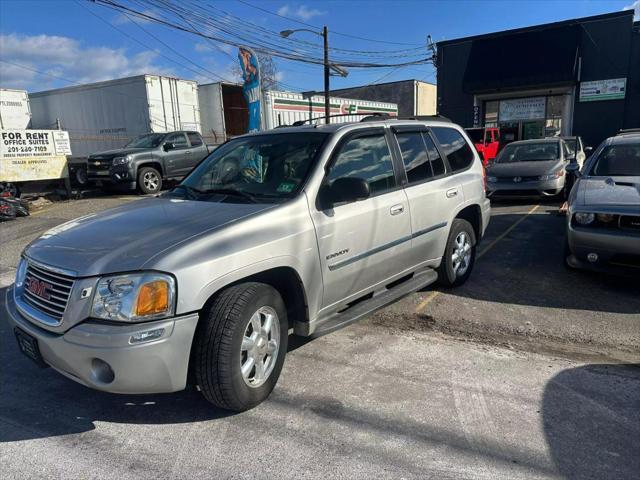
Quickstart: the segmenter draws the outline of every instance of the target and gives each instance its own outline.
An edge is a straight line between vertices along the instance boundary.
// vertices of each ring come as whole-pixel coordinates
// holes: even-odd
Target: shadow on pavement
[[[562,371],[549,381],[545,388],[542,405],[543,425],[546,438],[552,458],[563,477],[569,480],[599,479],[616,480],[638,479],[640,474],[640,365],[603,365],[586,366]]]
[[[468,282],[461,287],[447,290],[448,294],[480,300],[509,304],[630,314],[640,314],[640,281],[627,278],[598,274],[586,271],[572,271],[564,267],[563,259],[565,236],[565,218],[552,211],[529,216],[477,260],[474,271]],[[487,233],[478,250],[482,252],[503,232],[522,218],[524,214],[505,213],[492,217]]]

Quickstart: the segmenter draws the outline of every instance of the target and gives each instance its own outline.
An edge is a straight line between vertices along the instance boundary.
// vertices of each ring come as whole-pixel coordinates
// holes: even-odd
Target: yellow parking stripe
[[[529,210],[524,216],[520,218],[515,222],[506,230],[489,244],[485,249],[478,253],[477,258],[478,260],[483,256],[492,248],[512,231],[530,215],[534,213],[540,206],[539,203]],[[416,308],[414,312],[419,313],[425,309],[434,299],[440,295],[441,291],[431,291],[427,296]]]

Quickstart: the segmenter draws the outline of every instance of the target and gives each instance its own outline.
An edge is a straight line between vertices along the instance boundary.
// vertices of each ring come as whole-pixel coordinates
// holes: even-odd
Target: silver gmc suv
[[[271,394],[283,365],[289,334],[317,336],[342,327],[436,280],[446,287],[463,284],[473,269],[477,246],[491,217],[480,159],[462,128],[441,118],[415,120],[368,119],[357,123],[288,127],[239,137],[227,142],[200,163],[176,188],[162,195],[70,221],[43,234],[24,250],[13,288],[6,294],[9,316],[21,351],[43,366],[50,366],[70,378],[92,388],[117,393],[154,393],[180,391],[192,380],[212,404],[238,412],[255,406]]]

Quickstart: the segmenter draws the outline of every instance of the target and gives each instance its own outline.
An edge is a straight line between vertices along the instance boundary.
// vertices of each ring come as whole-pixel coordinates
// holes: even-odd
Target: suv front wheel
[[[453,220],[446,247],[445,252],[438,270],[438,281],[442,286],[449,287],[453,287],[461,285],[466,282],[470,275],[474,265],[476,256],[476,238],[474,230],[471,224],[467,220],[457,218]]]
[[[216,406],[233,411],[243,411],[252,408],[267,398],[275,386],[281,371],[287,349],[288,333],[288,323],[285,305],[279,293],[269,285],[251,282],[230,287],[219,294],[207,310],[203,312],[195,341],[194,363],[196,380],[205,398]]]

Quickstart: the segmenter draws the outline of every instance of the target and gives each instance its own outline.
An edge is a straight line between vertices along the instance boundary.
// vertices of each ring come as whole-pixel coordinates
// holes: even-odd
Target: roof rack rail
[[[402,117],[398,117],[399,120],[417,120],[421,121],[430,120],[437,120],[441,121],[452,122],[452,120],[447,117],[440,115],[410,115],[412,116]]]
[[[618,133],[617,135],[639,134],[640,134],[640,128],[631,128],[629,129],[621,129]]]
[[[366,118],[370,116],[384,116],[389,114],[378,112],[373,113],[369,112],[367,113],[355,113],[339,114],[327,116],[323,116],[315,117],[309,119],[296,121],[290,126],[301,126],[306,124],[306,123],[315,121],[319,120],[323,120],[327,119],[353,116],[362,116]],[[381,118],[377,118],[378,120]]]

